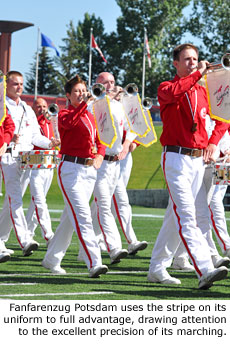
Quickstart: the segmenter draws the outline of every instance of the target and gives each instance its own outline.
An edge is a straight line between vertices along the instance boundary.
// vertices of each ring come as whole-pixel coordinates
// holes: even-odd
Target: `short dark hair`
[[[21,73],[17,71],[11,70],[13,71],[8,71],[6,75],[6,81],[8,81],[12,76],[16,76],[23,77],[22,73]]]
[[[81,79],[82,78],[78,75],[76,75],[76,76],[67,81],[64,88],[65,89],[65,93],[69,93],[70,94],[72,90],[75,85],[81,83],[79,84],[84,84],[86,87],[86,82]]]
[[[191,49],[191,48],[195,50],[197,54],[198,55],[199,55],[199,51],[197,47],[195,45],[188,43],[183,43],[185,44],[181,44],[175,47],[173,51],[173,61],[177,60],[178,62],[180,55],[180,53],[185,49]]]

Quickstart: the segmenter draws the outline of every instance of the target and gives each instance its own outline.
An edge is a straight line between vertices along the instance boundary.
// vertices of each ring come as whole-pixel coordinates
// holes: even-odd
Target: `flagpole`
[[[37,45],[36,63],[35,81],[35,87],[34,98],[36,101],[37,97],[38,81],[38,73],[39,57],[39,42],[40,32],[40,28],[38,27]]]
[[[89,69],[88,84],[88,88],[92,87],[91,86],[91,81],[92,65],[92,36],[93,28],[91,28],[90,31],[90,45],[89,60]]]
[[[142,101],[144,100],[145,88],[145,64],[146,66],[145,59],[145,40],[146,32],[146,28],[144,28],[144,38],[143,53],[143,61],[142,76]]]

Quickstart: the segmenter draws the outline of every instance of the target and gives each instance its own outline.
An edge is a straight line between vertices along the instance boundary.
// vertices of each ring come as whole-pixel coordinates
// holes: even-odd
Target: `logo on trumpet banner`
[[[135,122],[138,118],[138,108],[131,108],[129,112],[128,111],[128,116],[130,119],[132,125],[136,123]]]
[[[218,107],[222,105],[225,100],[229,95],[229,85],[226,85],[224,89],[222,84],[214,93],[214,95],[216,98],[216,100],[217,104],[216,104]]]
[[[99,117],[99,121],[100,131],[102,134],[106,125],[107,120],[106,111],[103,115],[102,111]]]

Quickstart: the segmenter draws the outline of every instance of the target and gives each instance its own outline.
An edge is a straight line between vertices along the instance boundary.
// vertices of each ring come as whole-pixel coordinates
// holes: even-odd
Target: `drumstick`
[[[21,134],[20,133],[20,131],[22,123],[23,118],[25,113],[25,109],[24,108],[23,114],[22,114],[20,122],[18,131],[17,135]],[[15,144],[13,149],[17,148],[16,147],[16,142]]]

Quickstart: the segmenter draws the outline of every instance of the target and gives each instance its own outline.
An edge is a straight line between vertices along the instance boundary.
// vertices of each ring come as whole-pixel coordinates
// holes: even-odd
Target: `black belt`
[[[87,166],[92,166],[94,162],[95,161],[91,158],[84,158],[78,157],[67,155],[63,155],[62,161],[66,161],[74,163],[81,164]]]
[[[190,156],[195,157],[199,157],[203,156],[203,150],[201,149],[194,149],[188,148],[177,146],[164,146],[164,152],[170,152],[179,153],[181,154]]]
[[[11,153],[12,155],[12,147],[8,147],[5,153]]]
[[[115,161],[119,160],[118,155],[105,155],[104,158],[104,160],[111,161]]]

